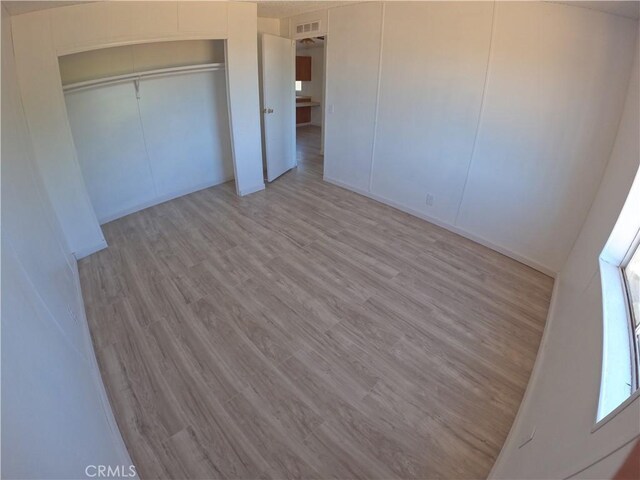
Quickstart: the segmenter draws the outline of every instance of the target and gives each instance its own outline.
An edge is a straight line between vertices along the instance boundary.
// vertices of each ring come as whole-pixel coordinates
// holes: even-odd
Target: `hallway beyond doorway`
[[[323,174],[323,161],[324,157],[321,153],[321,127],[313,125],[307,125],[296,128],[296,151],[298,167],[306,170],[310,170],[321,175]]]

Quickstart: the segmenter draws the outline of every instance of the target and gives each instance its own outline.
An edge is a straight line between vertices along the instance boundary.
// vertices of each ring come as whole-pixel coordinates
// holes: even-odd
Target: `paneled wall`
[[[225,71],[220,70],[140,79],[137,93],[133,81],[68,92],[65,96],[68,115],[80,166],[87,190],[100,223],[104,223],[149,206],[182,195],[231,180],[233,176]]]
[[[637,22],[587,9],[555,4],[526,2],[522,4],[508,2],[496,4],[494,31],[484,105],[475,148],[457,223],[462,228],[522,254],[558,272],[566,259],[589,209],[611,152],[622,111],[634,52]]]
[[[12,17],[12,24],[18,78],[38,168],[70,249],[79,258],[106,246],[82,178],[67,117],[58,65],[58,56],[105,47],[149,42],[206,39],[226,39],[226,66],[232,149],[237,193],[244,195],[264,188],[261,156],[257,55],[257,17],[255,4],[234,2],[175,2],[95,2],[38,11]]]
[[[490,477],[504,479],[527,478],[611,478],[625,457],[615,453],[618,448],[627,453],[629,442],[640,436],[640,396],[636,398],[608,422],[594,430],[598,406],[601,379],[603,338],[602,296],[598,259],[618,219],[629,224],[637,224],[640,210],[640,144],[638,136],[640,129],[640,48],[636,48],[634,67],[620,124],[614,146],[595,198],[567,261],[558,278],[542,344],[526,393],[511,431]],[[525,445],[521,445],[535,429],[534,438]],[[636,200],[624,204],[634,194]]]
[[[183,41],[173,41],[144,43],[92,50],[59,57],[59,63],[61,80],[64,85],[112,76],[148,71],[156,69],[214,63],[224,63],[224,42],[219,40],[185,40]]]
[[[632,62],[637,21],[578,7],[543,2],[389,2],[353,5],[328,9],[325,178],[444,226],[476,240],[552,275],[560,271],[584,220],[612,148],[624,100]]]
[[[449,224],[454,224],[471,158],[481,105],[491,34],[493,4],[486,2],[457,3],[439,2],[421,2],[414,4],[389,4],[385,6],[382,59],[373,169],[370,190],[384,197],[391,199],[414,210],[427,212],[426,194],[433,195],[434,200],[428,211],[431,216]]]
[[[65,240],[38,173],[18,88],[9,19],[2,5],[2,186],[2,332],[2,473],[2,478],[84,478],[86,466],[92,464],[128,465],[130,461],[109,407],[91,345],[83,309],[75,261],[68,253]]]
[[[375,129],[383,7],[381,3],[368,3],[359,5],[352,5],[330,10],[329,38],[327,44],[328,61],[325,74],[327,79],[325,106],[325,161],[324,172],[325,178],[340,182],[360,190],[369,190]]]

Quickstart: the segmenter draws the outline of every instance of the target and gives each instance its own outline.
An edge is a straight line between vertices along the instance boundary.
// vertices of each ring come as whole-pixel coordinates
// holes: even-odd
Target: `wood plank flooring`
[[[485,478],[504,441],[521,400],[536,355],[550,299],[552,279],[502,255],[428,223],[358,195],[323,182],[318,128],[298,128],[300,165],[261,192],[239,199],[231,183],[193,193],[104,225],[109,248],[80,261],[82,289],[100,368],[119,427],[141,478],[311,478],[316,479]]]

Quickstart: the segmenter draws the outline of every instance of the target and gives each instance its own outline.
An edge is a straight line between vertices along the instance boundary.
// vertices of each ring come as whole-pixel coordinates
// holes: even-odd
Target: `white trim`
[[[291,134],[292,137],[290,146],[293,157],[295,163],[295,167],[299,166],[298,165],[297,146],[296,117],[297,113],[296,108],[296,94],[297,92],[295,87],[296,81],[296,41],[291,38],[291,58],[292,66],[291,79],[293,82],[293,90],[292,115],[293,124]],[[266,146],[266,136],[265,138],[265,148]]]
[[[417,217],[441,227],[447,230],[460,235],[517,261],[551,277],[556,278],[558,274],[554,269],[529,258],[519,254],[459,227],[447,223],[382,196],[331,178],[324,175],[323,180],[327,182],[354,192],[372,199]]]
[[[386,7],[386,3],[382,2],[381,9],[380,41],[379,46],[378,66],[376,90],[376,95],[374,115],[373,130],[372,139],[371,158],[369,172],[369,191],[371,191],[373,187],[373,176],[375,160],[375,155],[377,135],[380,99],[380,95],[382,75],[383,49],[384,45],[384,31]]]
[[[110,41],[106,41],[95,43],[89,45],[73,46],[54,46],[55,53],[57,57],[107,48],[131,45],[145,44],[172,41],[207,40],[228,40],[228,32],[221,34],[208,32],[200,33],[179,32],[177,33],[168,34],[157,36],[152,36],[141,38],[114,39]]]
[[[90,364],[91,375],[96,385],[100,401],[115,444],[122,458],[122,465],[134,465],[115,419],[101,375],[94,348],[86,316],[86,312],[81,290],[81,286],[77,264],[75,261],[72,268],[74,280],[76,296],[80,314],[80,321],[85,351],[87,359]],[[131,478],[139,478],[137,476]]]
[[[76,260],[76,261],[88,256],[101,250],[107,248],[107,243],[104,238],[100,243],[85,247],[79,250],[71,253]]]
[[[603,311],[602,328],[602,359],[600,389],[595,423],[594,428],[599,428],[599,424],[604,420],[630,397],[634,394],[635,389],[633,383],[635,356],[633,343],[634,341],[627,299],[627,294],[619,265],[613,265],[601,259],[599,263],[602,294],[602,307]]]
[[[223,70],[225,69],[225,63],[211,63],[209,64],[192,65],[177,67],[173,67],[153,70],[100,78],[96,79],[68,84],[62,87],[64,93],[73,92],[110,85],[129,82],[135,80],[140,80],[150,78],[158,78],[168,76]]]
[[[614,454],[638,438],[640,438],[640,435],[635,435],[629,439],[619,446],[613,450],[602,457],[595,460],[590,463],[584,467],[580,468],[579,470],[564,478],[565,480],[568,479],[575,478],[575,476],[580,474],[586,470],[591,467]]]
[[[610,235],[600,255],[599,261],[602,293],[603,322],[602,355],[602,366],[599,397],[593,430],[597,430],[632,402],[631,398],[637,398],[637,390],[634,377],[636,365],[635,340],[627,292],[621,268],[626,264],[640,241],[640,218],[637,213],[640,202],[640,169],[636,174],[628,195]],[[626,388],[620,386],[622,381],[630,387]],[[627,394],[616,390],[628,390]],[[620,378],[623,371],[624,378]],[[614,408],[610,406],[617,404]]]
[[[238,192],[239,196],[245,196],[265,189],[265,184],[263,183],[259,185],[249,188],[242,190]]]
[[[541,340],[538,349],[535,362],[523,397],[509,432],[497,457],[487,477],[489,479],[495,478],[494,474],[497,467],[500,463],[509,445],[517,440],[515,437],[521,418],[527,410],[533,396],[533,390],[538,378],[541,374],[544,357],[544,352],[549,341],[549,333],[552,329],[552,324],[556,315],[558,293],[561,281],[558,277],[554,283],[551,299]],[[529,442],[519,442],[518,449]]]
[[[490,79],[490,75],[493,55],[495,30],[496,10],[497,6],[494,0],[492,7],[492,17],[486,68],[484,79],[481,99],[471,152],[467,166],[465,178],[459,200],[454,223],[457,224],[459,219],[472,167],[482,123],[481,123],[486,107],[487,86]]]
[[[237,196],[241,196],[238,178],[239,178],[238,173],[235,147],[236,143],[234,133],[234,125],[232,117],[233,113],[232,111],[231,92],[229,74],[229,68],[225,68],[225,80],[227,103],[227,109],[229,125],[229,130],[231,145],[231,154],[232,158],[235,182],[235,188]],[[224,39],[224,54],[225,66],[228,62],[228,39]],[[261,157],[263,153],[262,144],[261,145]],[[262,118],[261,120],[261,126],[262,124]]]
[[[640,389],[636,389],[630,396],[614,409],[601,419],[594,424],[591,430],[591,433],[594,433],[625,410],[628,406],[635,402],[640,396]]]
[[[100,225],[108,223],[117,219],[142,210],[171,200],[183,196],[208,188],[223,184],[233,180],[233,177],[228,177],[220,181],[208,182],[176,191],[160,196],[154,198],[146,202],[119,211],[113,214],[99,218]]]
[[[328,73],[328,51],[329,42],[330,8],[327,11],[327,25],[324,43],[323,54],[323,77],[321,115],[321,137],[320,154],[324,156],[325,146],[325,137],[327,121],[326,111],[327,109]],[[324,161],[323,163],[323,175],[324,173]]]

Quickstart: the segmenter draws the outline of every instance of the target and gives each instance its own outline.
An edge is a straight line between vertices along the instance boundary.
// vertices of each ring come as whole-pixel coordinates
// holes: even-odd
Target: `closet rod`
[[[197,73],[211,71],[224,70],[226,64],[222,63],[212,63],[208,64],[193,65],[160,69],[108,77],[69,84],[62,87],[65,93],[87,89],[95,87],[121,83],[148,78],[157,78],[161,77],[192,73]]]

